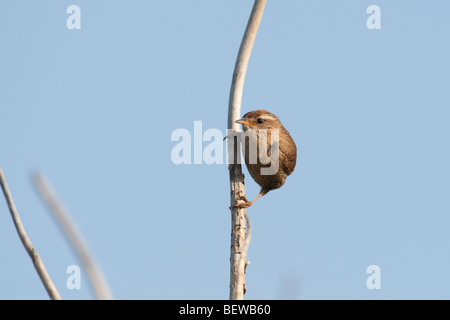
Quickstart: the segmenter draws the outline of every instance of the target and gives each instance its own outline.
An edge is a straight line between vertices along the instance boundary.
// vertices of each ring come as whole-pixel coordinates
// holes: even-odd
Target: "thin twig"
[[[247,260],[247,255],[250,242],[251,238],[251,224],[250,219],[247,213],[248,212],[245,212],[245,216],[247,225],[247,230],[246,234],[245,243],[242,255],[241,254],[240,264],[240,268],[242,271],[242,268],[245,276],[246,272],[247,267],[250,263],[251,262]],[[244,290],[243,294],[245,295],[246,291],[246,285],[244,280]]]
[[[0,168],[0,184],[12,217],[15,226],[22,243],[29,255],[31,259],[48,294],[52,300],[61,300],[61,297],[58,292],[45,267],[43,262],[35,249],[32,244],[26,233],[14,202],[1,167]]]
[[[103,300],[112,300],[112,295],[105,277],[102,271],[88,247],[87,243],[68,212],[58,199],[49,182],[45,179],[43,175],[38,173],[38,174],[33,175],[32,179],[35,186],[40,195],[61,226],[85,268],[93,288],[98,299]]]
[[[228,150],[235,150],[229,153],[234,155],[234,159],[229,159],[230,189],[231,214],[232,218],[230,260],[230,293],[229,298],[232,300],[242,300],[245,292],[245,261],[250,238],[246,239],[246,225],[249,221],[245,209],[234,207],[245,194],[244,177],[239,159],[240,155],[239,145],[235,142],[239,140],[234,136],[233,139],[228,139]],[[240,118],[242,98],[245,77],[252,49],[262,17],[267,0],[255,0],[249,20],[241,43],[234,70],[229,99],[228,118],[228,128],[233,132],[237,132],[240,127],[234,122]]]

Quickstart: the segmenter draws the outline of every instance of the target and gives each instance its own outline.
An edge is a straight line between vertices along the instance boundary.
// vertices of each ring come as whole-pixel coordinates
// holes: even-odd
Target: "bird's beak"
[[[236,120],[235,123],[236,123],[248,126],[255,126],[254,124],[250,122],[243,119],[238,119],[240,120]]]

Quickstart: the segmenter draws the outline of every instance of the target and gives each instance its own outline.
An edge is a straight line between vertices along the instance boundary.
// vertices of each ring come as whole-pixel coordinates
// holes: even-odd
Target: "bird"
[[[241,124],[243,131],[241,140],[246,166],[253,179],[261,188],[260,192],[254,200],[248,201],[245,196],[241,197],[244,202],[237,203],[234,207],[243,208],[248,208],[259,198],[265,195],[270,191],[279,188],[284,185],[287,177],[292,174],[295,168],[297,159],[297,147],[289,132],[286,130],[278,117],[272,113],[265,110],[255,110],[247,113],[240,119],[235,121],[235,123]],[[276,170],[272,170],[269,174],[264,174],[263,170],[269,171],[276,163]],[[278,132],[278,140],[275,133],[274,132]]]

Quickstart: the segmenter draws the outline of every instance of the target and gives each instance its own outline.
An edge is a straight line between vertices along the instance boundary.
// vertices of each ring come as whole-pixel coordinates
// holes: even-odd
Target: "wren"
[[[294,141],[277,116],[265,110],[256,110],[247,113],[240,119],[234,122],[241,124],[244,132],[242,137],[249,141],[243,141],[243,148],[245,163],[250,174],[256,183],[261,186],[261,191],[255,199],[250,201],[243,197],[244,202],[236,204],[235,207],[244,208],[250,207],[256,200],[270,191],[279,188],[284,185],[286,178],[293,172],[296,165],[297,155],[297,148]],[[278,169],[268,174],[264,174],[264,168],[266,171],[274,165],[274,161],[277,161],[275,168]],[[270,161],[266,161],[269,156]]]

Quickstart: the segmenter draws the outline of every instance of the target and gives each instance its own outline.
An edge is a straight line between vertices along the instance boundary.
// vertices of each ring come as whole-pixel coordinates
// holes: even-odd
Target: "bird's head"
[[[234,122],[242,125],[244,131],[251,129],[255,130],[264,129],[268,130],[271,129],[282,129],[282,124],[278,117],[271,113],[265,110],[254,110],[256,111],[251,111],[247,113],[240,119]]]

